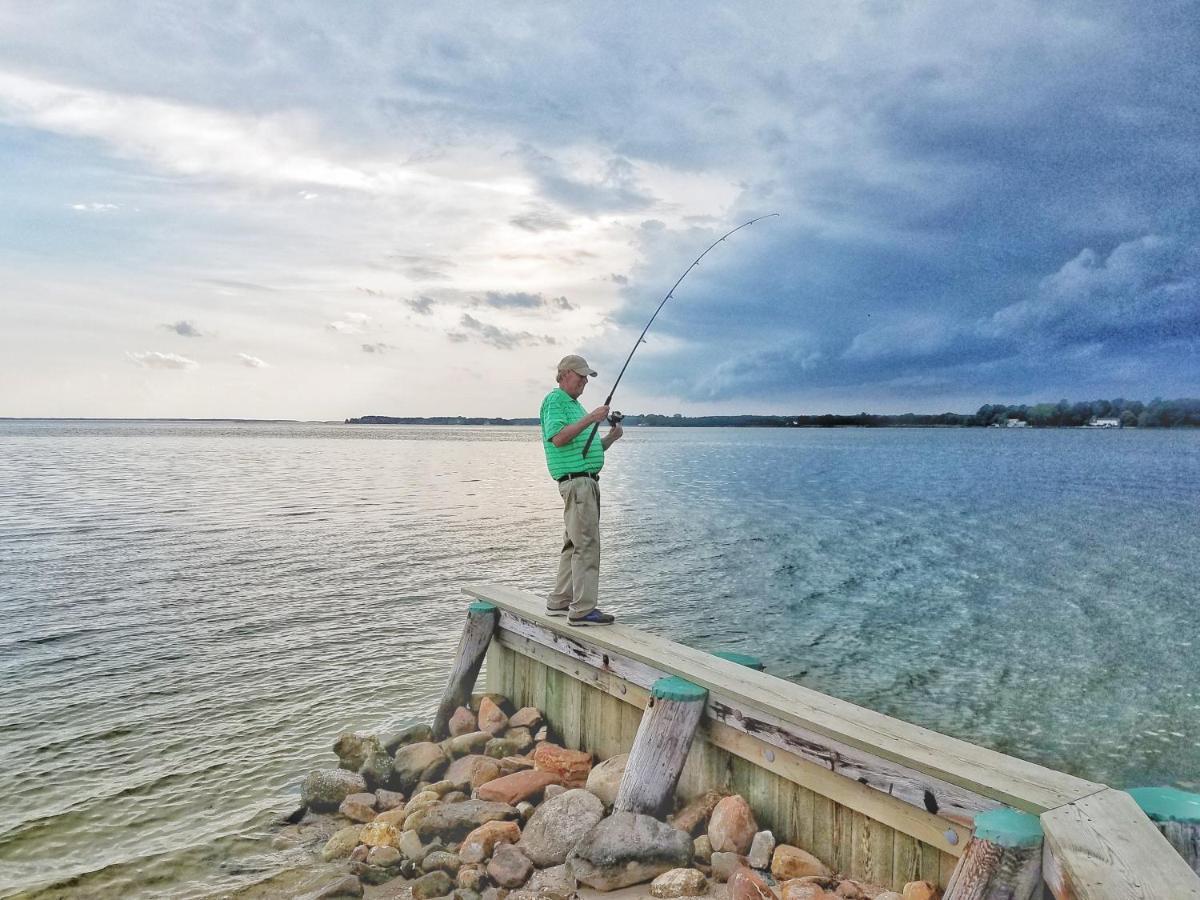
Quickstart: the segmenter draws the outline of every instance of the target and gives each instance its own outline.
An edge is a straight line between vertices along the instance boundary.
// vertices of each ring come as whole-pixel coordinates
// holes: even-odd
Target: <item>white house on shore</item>
[[[1121,428],[1121,423],[1119,418],[1107,417],[1103,418],[1099,417],[1093,417],[1085,427],[1098,428]]]

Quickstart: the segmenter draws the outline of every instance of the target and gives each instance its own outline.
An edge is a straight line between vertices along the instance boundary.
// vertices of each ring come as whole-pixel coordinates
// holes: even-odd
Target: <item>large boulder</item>
[[[732,795],[721,799],[716,805],[709,820],[707,832],[714,852],[731,852],[745,856],[749,851],[758,828],[749,804],[739,795]]]
[[[553,773],[559,776],[564,785],[581,788],[585,786],[592,764],[591,753],[566,749],[555,744],[543,743],[538,746],[533,755],[534,763],[536,769]]]
[[[311,809],[319,811],[335,811],[348,795],[366,792],[367,786],[362,776],[344,769],[337,768],[316,770],[308,774],[301,787],[301,799],[303,804]]]
[[[628,812],[618,812],[603,820],[583,837],[569,856],[569,864],[579,882],[598,890],[607,891],[646,882],[671,869],[691,866],[693,843],[687,834],[649,816]]]
[[[393,765],[392,785],[403,793],[409,791],[422,781],[429,782],[439,777],[449,764],[449,759],[438,745],[431,742],[420,742],[403,746],[397,751]]]
[[[534,770],[527,770],[500,777],[489,781],[478,788],[475,794],[479,799],[506,803],[513,806],[524,801],[537,802],[548,785],[561,783],[559,777],[552,773]]]
[[[498,761],[487,756],[472,754],[454,760],[449,766],[444,776],[445,780],[449,781],[459,787],[473,790],[501,775],[501,769]]]
[[[428,742],[432,740],[433,736],[432,728],[428,724],[422,723],[403,726],[396,730],[383,736],[381,741],[388,753],[395,754],[400,747],[413,743]]]
[[[372,733],[359,731],[360,732],[342,732],[337,738],[333,746],[333,751],[338,757],[340,767],[349,771],[358,772],[369,754],[376,749],[383,750],[382,742]]]
[[[599,799],[586,790],[572,789],[544,802],[534,812],[524,829],[519,844],[523,852],[539,867],[556,866],[564,863],[574,846],[604,818],[604,806]]]
[[[586,779],[586,789],[600,799],[606,807],[611,808],[615,802],[629,757],[627,753],[614,756],[591,769]]]
[[[415,829],[421,840],[427,841],[437,838],[447,842],[459,842],[472,831],[487,822],[505,820],[509,821],[516,820],[519,815],[516,809],[507,804],[477,800],[469,800],[456,803],[448,803],[426,809]]]
[[[487,744],[494,739],[488,731],[475,731],[469,733],[453,737],[444,742],[446,751],[452,759],[470,755],[482,753]]]

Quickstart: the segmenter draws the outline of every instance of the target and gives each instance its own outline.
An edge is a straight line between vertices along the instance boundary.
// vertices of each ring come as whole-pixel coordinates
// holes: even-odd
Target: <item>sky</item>
[[[221,417],[339,420],[353,415],[534,417],[562,355],[582,352],[599,372],[582,401],[598,406],[652,310],[695,257],[723,233],[756,216],[777,213],[720,243],[675,291],[631,363],[613,406],[632,413],[972,412],[983,403],[1200,396],[1200,11],[1195,2],[986,2],[633,3],[183,2],[43,0],[0,5],[0,416]]]

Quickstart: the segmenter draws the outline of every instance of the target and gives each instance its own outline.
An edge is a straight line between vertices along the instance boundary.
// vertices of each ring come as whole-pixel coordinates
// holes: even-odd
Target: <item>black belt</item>
[[[599,481],[599,474],[590,472],[573,472],[560,477],[556,480],[560,483],[568,481],[572,479],[584,477],[590,478],[596,481]]]

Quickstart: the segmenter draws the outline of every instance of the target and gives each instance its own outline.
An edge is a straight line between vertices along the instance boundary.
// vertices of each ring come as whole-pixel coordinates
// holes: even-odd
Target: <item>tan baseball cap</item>
[[[598,373],[589,366],[587,362],[582,356],[576,355],[569,355],[562,358],[558,364],[558,372],[573,371],[581,375],[592,377],[596,377]]]

